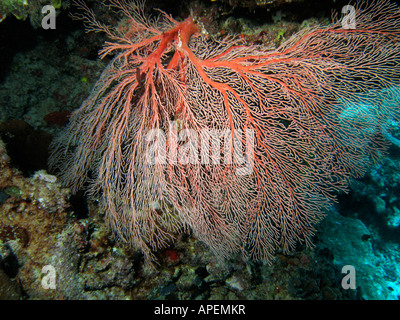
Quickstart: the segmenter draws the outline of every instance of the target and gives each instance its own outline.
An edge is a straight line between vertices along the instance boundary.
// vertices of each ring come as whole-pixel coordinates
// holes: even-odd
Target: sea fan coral
[[[229,257],[236,253],[269,263],[276,250],[290,251],[301,241],[310,246],[315,224],[322,219],[324,210],[334,199],[336,191],[345,190],[350,177],[362,175],[371,158],[377,159],[386,147],[375,120],[395,115],[396,111],[380,101],[394,99],[393,91],[380,91],[400,84],[400,12],[397,6],[383,0],[355,7],[355,29],[344,28],[338,18],[329,26],[303,30],[274,50],[244,42],[230,35],[218,40],[206,35],[192,16],[181,22],[162,12],[158,18],[146,18],[143,3],[112,0],[111,6],[125,15],[124,24],[114,27],[99,22],[83,1],[77,2],[89,31],[104,31],[110,38],[100,55],[116,55],[102,74],[90,96],[72,116],[64,133],[54,141],[51,165],[60,172],[62,181],[76,191],[88,181],[90,193],[100,197],[109,224],[120,237],[139,246],[148,261],[154,260],[154,250],[166,246],[176,233],[187,227],[219,256]],[[357,117],[344,116],[344,105],[353,103],[376,105],[374,109],[360,110]]]

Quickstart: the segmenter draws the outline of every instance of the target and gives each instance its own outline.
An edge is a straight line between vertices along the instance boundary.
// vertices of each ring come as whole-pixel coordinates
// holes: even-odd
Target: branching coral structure
[[[376,121],[397,116],[397,110],[380,101],[390,101],[399,91],[387,90],[400,84],[400,11],[397,6],[382,0],[354,6],[356,26],[352,28],[343,27],[342,20],[335,16],[332,25],[302,30],[274,50],[248,43],[234,36],[215,39],[207,34],[192,16],[181,22],[162,12],[155,18],[146,17],[143,3],[112,0],[110,6],[125,15],[124,24],[112,27],[97,20],[95,14],[81,1],[77,2],[89,31],[104,31],[110,38],[101,52],[101,57],[113,54],[114,58],[104,71],[87,100],[74,112],[64,133],[53,142],[52,167],[60,172],[62,181],[75,191],[87,184],[91,195],[99,197],[109,225],[119,237],[140,247],[149,262],[155,260],[154,250],[167,246],[177,234],[189,230],[219,256],[225,258],[238,254],[269,263],[277,251],[290,252],[299,242],[311,246],[316,224],[323,218],[325,209],[334,201],[337,191],[346,191],[349,178],[362,176],[368,164],[382,156],[387,145]],[[357,117],[347,117],[342,102],[375,105],[374,110],[358,110]]]

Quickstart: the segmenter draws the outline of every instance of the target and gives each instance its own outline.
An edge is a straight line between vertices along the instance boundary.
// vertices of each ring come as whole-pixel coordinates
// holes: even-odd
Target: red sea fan
[[[88,181],[90,193],[99,196],[109,224],[121,238],[141,247],[148,262],[154,260],[154,250],[166,246],[176,233],[188,228],[219,256],[228,257],[239,252],[254,259],[269,262],[277,250],[290,251],[301,241],[310,246],[315,224],[322,219],[324,210],[334,200],[336,191],[345,190],[350,177],[362,175],[371,158],[377,158],[386,147],[375,121],[393,115],[396,110],[379,105],[371,111],[358,110],[358,117],[346,116],[345,104],[374,104],[379,99],[393,99],[393,91],[385,90],[400,84],[400,11],[396,6],[382,0],[355,7],[355,29],[344,28],[338,19],[329,26],[303,30],[275,50],[250,44],[229,36],[218,40],[206,35],[192,16],[180,23],[162,11],[159,17],[151,19],[144,15],[144,4],[113,0],[109,5],[124,14],[125,18],[118,27],[107,26],[97,20],[94,13],[81,1],[77,3],[84,13],[79,17],[86,22],[90,31],[104,31],[110,38],[101,52],[102,57],[111,54],[116,55],[100,78],[91,94],[78,110],[73,113],[66,131],[53,143],[52,167],[58,169],[65,184],[76,190]]]

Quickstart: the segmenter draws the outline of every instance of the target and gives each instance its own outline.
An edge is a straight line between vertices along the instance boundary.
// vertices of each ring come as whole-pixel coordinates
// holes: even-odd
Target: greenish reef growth
[[[6,17],[11,15],[15,16],[19,20],[25,20],[29,17],[32,23],[32,25],[37,27],[37,21],[39,21],[38,17],[42,16],[41,15],[41,10],[43,6],[51,4],[57,9],[60,9],[62,5],[61,0],[39,0],[35,1],[25,0],[0,0],[0,22],[2,22]]]

